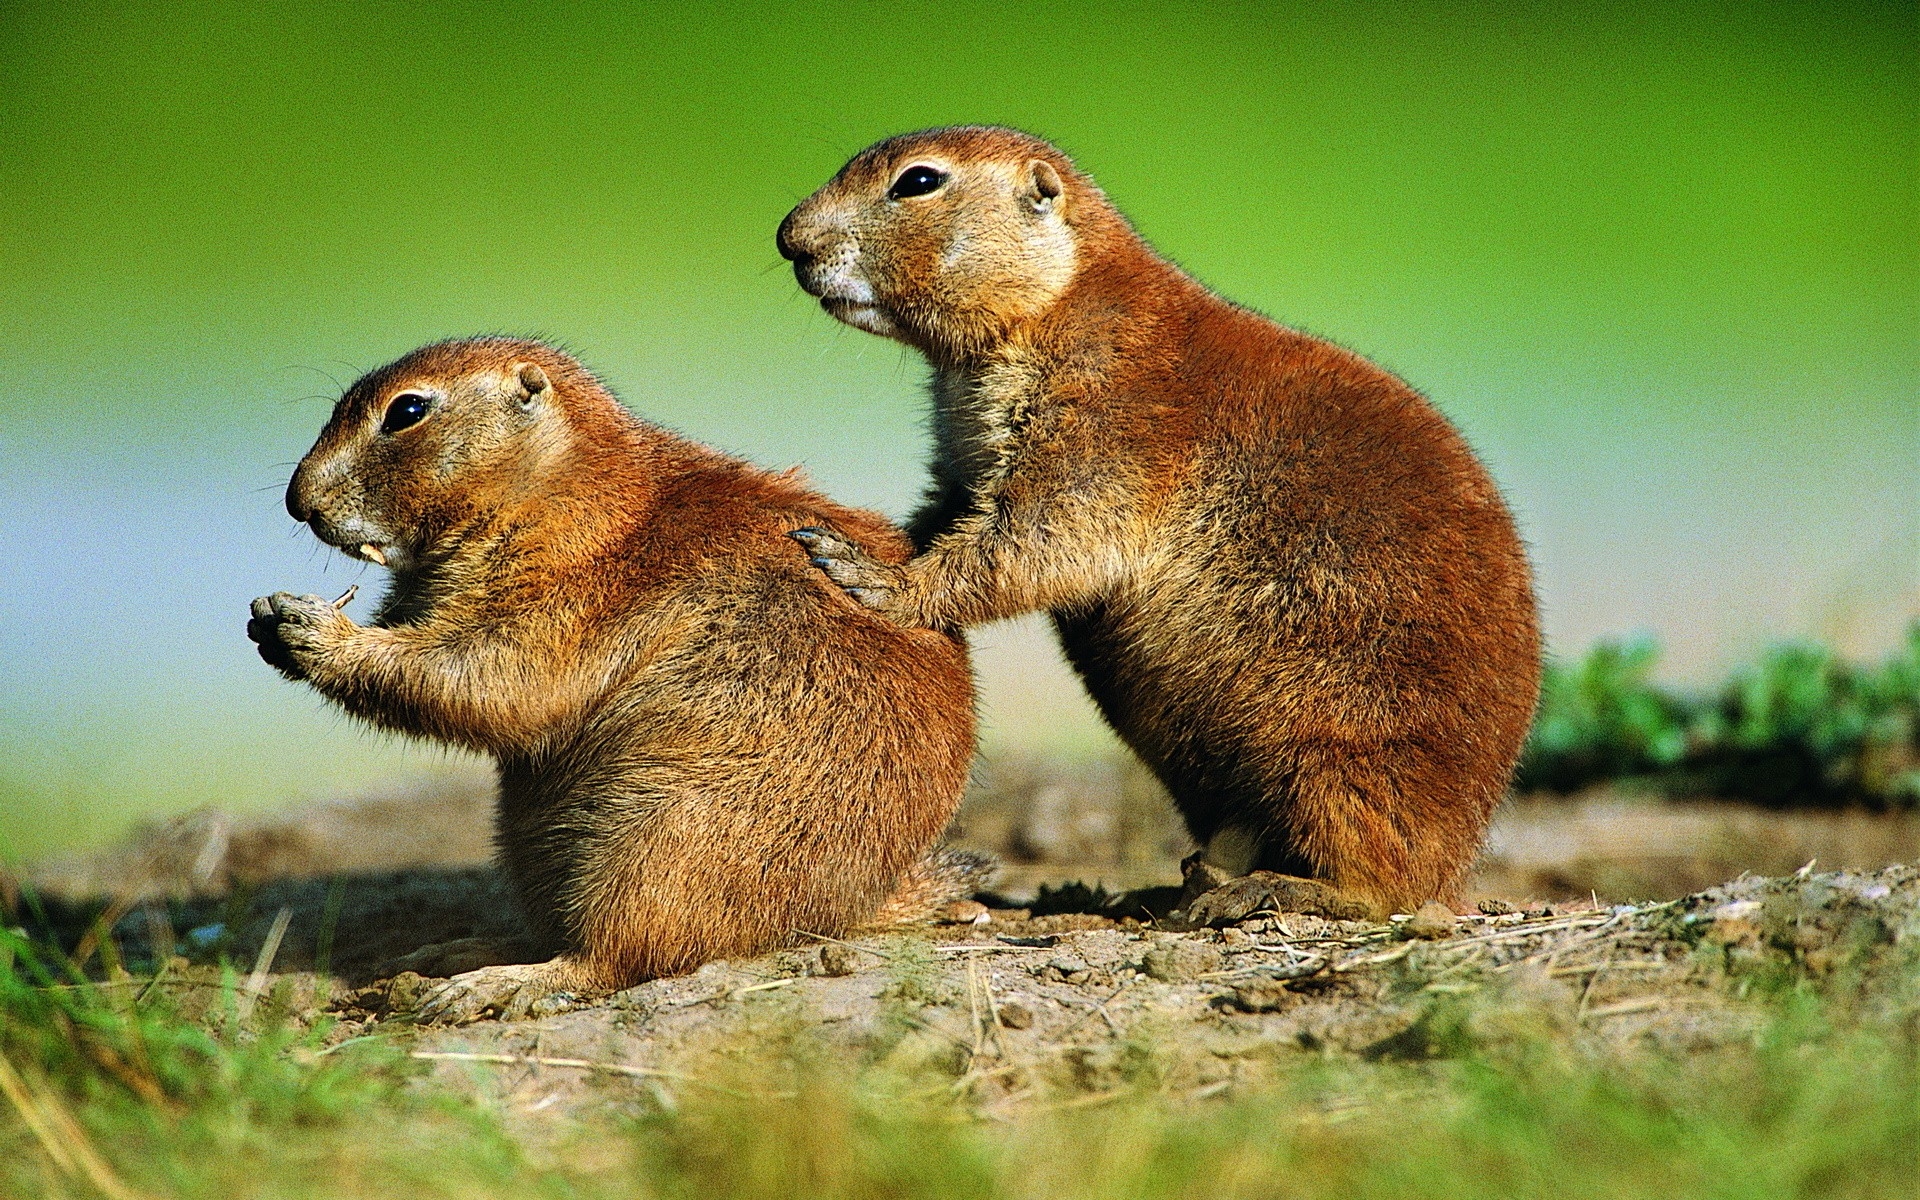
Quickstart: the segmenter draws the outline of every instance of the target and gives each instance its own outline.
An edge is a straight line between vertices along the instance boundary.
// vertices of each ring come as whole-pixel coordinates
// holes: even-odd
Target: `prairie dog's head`
[[[358,557],[402,570],[415,565],[439,535],[516,493],[568,447],[572,434],[557,390],[590,376],[570,357],[539,342],[504,337],[434,343],[364,375],[344,393],[312,449],[299,464],[285,493],[288,512],[325,542]]]
[[[818,298],[828,313],[850,325],[939,354],[966,354],[990,346],[1025,319],[1045,311],[1070,283],[1079,264],[1085,225],[1107,209],[1105,199],[1057,148],[1030,135],[1003,128],[962,126],[902,135],[880,142],[857,155],[827,184],[793,210],[781,224],[776,240],[803,289]]]

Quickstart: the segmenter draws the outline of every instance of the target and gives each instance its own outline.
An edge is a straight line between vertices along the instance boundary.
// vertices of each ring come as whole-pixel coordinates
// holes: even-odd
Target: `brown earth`
[[[1907,970],[1920,943],[1920,867],[1867,865],[1698,887],[1699,873],[1914,854],[1914,820],[1840,815],[1782,817],[1708,805],[1666,806],[1614,796],[1510,805],[1482,866],[1480,913],[1427,911],[1378,925],[1263,913],[1230,927],[1177,935],[1091,911],[1022,911],[996,895],[980,923],[860,936],[724,963],[587,1002],[553,1001],[536,1020],[413,1029],[408,1014],[431,982],[381,965],[430,941],[510,938],[522,931],[511,897],[483,864],[486,797],[481,789],[325,806],[248,822],[203,813],[146,833],[114,853],[29,870],[14,913],[114,972],[109,955],[142,969],[165,962],[162,983],[215,1020],[310,1022],[331,1011],[334,1043],[372,1030],[405,1031],[437,1081],[490,1098],[517,1119],[586,1102],[668,1107],[687,1089],[776,1090],[787,1085],[744,1068],[741,1046],[781,1038],[832,1056],[934,1070],[985,1108],[1098,1099],[1147,1076],[1176,1094],[1208,1096],[1259,1083],[1303,1053],[1417,1058],[1444,1051],[1450,1039],[1552,1038],[1604,1047],[1704,1048],[1746,1035],[1760,1014],[1743,996],[1751,982],[1784,973],[1854,982],[1890,965]],[[1109,885],[1171,882],[1181,845],[1141,796],[1139,812],[1097,814],[1100,775],[1086,770],[981,791],[964,817],[959,840],[989,844],[1012,859],[1005,893],[1079,874]],[[1099,908],[1098,892],[1052,887],[1038,897],[1042,909]],[[1077,872],[1038,854],[1083,853]],[[221,1005],[237,978],[240,1004],[223,1016]],[[1617,904],[1668,887],[1667,900]],[[1130,786],[1116,769],[1108,798]]]

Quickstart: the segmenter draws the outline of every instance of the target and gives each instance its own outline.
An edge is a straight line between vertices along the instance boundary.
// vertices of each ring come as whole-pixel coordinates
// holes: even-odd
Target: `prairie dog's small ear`
[[[1037,158],[1029,163],[1029,189],[1028,198],[1036,212],[1058,211],[1064,208],[1064,183],[1053,165]]]
[[[529,407],[537,397],[551,387],[547,374],[539,365],[524,361],[515,368],[521,394],[519,398],[522,407]]]

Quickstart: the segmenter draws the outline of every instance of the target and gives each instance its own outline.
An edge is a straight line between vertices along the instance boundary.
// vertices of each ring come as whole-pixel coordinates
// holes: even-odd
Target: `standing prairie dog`
[[[792,473],[775,475],[635,419],[574,359],[540,342],[490,337],[429,345],[363,377],[347,391],[287,488],[287,509],[326,543],[391,568],[392,585],[371,625],[359,626],[326,600],[280,593],[254,602],[248,631],[266,661],[376,725],[489,753],[498,761],[498,857],[537,929],[562,952],[546,964],[487,967],[455,977],[424,1011],[441,1020],[519,1013],[548,993],[597,993],[873,920],[908,919],[970,890],[965,856],[923,857],[955,812],[974,748],[971,680],[963,642],[947,632],[902,628],[860,608],[794,554],[788,529],[823,524],[885,562],[904,561],[909,544],[883,517],[827,501]]]
[[[796,531],[817,565],[858,600],[907,627],[953,629],[1040,609],[1051,613],[1065,650],[1114,730],[1160,775],[1205,853],[1189,869],[1189,894],[1252,868],[1255,874],[1193,899],[1187,917],[1218,920],[1273,904],[1381,914],[1452,895],[1508,782],[1537,700],[1539,640],[1526,554],[1496,487],[1454,428],[1414,389],[1363,358],[1221,299],[1149,248],[1089,178],[1053,145],[1007,128],[955,127],[893,137],[862,152],[782,222],[777,242],[803,287],[839,320],[919,349],[931,363],[935,443],[930,494],[908,528],[917,552],[905,565],[880,561],[828,528]]]

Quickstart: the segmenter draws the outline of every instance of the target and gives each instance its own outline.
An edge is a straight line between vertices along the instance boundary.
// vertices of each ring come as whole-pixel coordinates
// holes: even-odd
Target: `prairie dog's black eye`
[[[948,175],[939,169],[922,164],[909,167],[895,180],[888,192],[888,199],[898,199],[922,196],[938,190],[948,179]]]
[[[427,396],[407,391],[395,397],[388,406],[380,428],[382,434],[391,434],[415,425],[427,415],[431,404]]]

